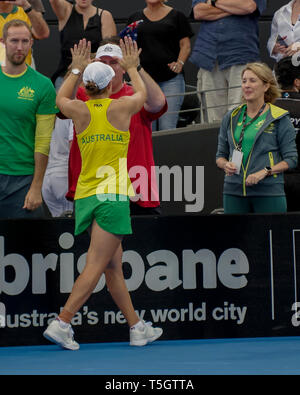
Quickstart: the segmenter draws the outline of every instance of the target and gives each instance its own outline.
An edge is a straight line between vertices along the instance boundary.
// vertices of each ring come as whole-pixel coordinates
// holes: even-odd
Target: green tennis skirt
[[[129,203],[129,196],[119,195],[108,194],[104,195],[95,195],[85,198],[75,200],[75,235],[81,234],[91,226],[94,219],[101,228],[109,233],[121,235],[132,234],[131,221]]]

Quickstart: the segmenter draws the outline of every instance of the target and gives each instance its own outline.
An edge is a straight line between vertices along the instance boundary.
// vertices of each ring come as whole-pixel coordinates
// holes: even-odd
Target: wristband
[[[180,63],[183,67],[185,63],[181,60],[176,61],[179,63]]]
[[[31,6],[25,10],[23,11],[28,14],[28,13],[32,11],[33,7],[32,9],[32,6]]]

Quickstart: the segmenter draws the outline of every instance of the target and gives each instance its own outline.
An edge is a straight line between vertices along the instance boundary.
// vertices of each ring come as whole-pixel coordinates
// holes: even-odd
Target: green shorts
[[[110,233],[119,235],[132,234],[131,221],[129,205],[129,199],[127,196],[119,195],[107,195],[107,197],[104,201],[103,195],[100,195],[100,199],[97,198],[97,194],[89,197],[76,200],[75,203],[75,236],[85,231],[92,223],[95,218],[98,225],[104,230]]]

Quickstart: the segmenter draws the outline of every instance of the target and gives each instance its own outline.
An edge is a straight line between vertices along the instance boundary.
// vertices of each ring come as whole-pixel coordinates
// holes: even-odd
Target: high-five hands
[[[141,52],[141,49],[138,49],[137,43],[130,38],[132,37],[129,37],[125,36],[123,40],[120,40],[120,47],[122,51],[123,57],[123,59],[118,59],[119,62],[122,68],[126,71],[130,69],[131,68],[137,68],[140,62],[139,61],[139,56]]]
[[[72,63],[71,68],[73,69],[78,68],[82,73],[84,70],[91,61],[91,43],[89,40],[87,43],[86,39],[83,39],[79,41],[79,43],[74,45],[74,48],[71,48],[72,59]]]

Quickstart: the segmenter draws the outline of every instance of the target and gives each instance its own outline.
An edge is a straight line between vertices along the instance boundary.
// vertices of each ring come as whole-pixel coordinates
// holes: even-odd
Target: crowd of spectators
[[[128,16],[127,28],[118,34],[118,30],[111,12],[94,6],[91,0],[75,0],[73,5],[66,0],[50,0],[50,4],[57,18],[60,43],[59,60],[58,66],[50,76],[57,91],[67,72],[72,58],[71,50],[81,38],[85,38],[91,42],[91,51],[98,60],[96,53],[100,45],[113,44],[106,47],[107,53],[102,53],[102,62],[108,62],[108,56],[110,66],[117,67],[116,37],[128,34],[136,40],[141,51],[139,70],[148,88],[151,105],[146,104],[138,124],[144,127],[144,137],[136,143],[135,156],[144,152],[149,159],[145,167],[154,165],[151,130],[175,129],[179,124],[180,109],[188,105],[190,95],[186,97],[185,66],[188,61],[197,67],[197,102],[201,105],[199,118],[202,123],[222,122],[227,114],[241,104],[242,92],[242,75],[247,64],[260,62],[259,19],[266,8],[268,0],[236,0],[234,4],[227,0],[191,0],[191,19],[201,22],[193,46],[190,41],[194,34],[189,18],[182,12],[168,5],[166,0],[146,0],[143,8]],[[299,119],[298,108],[300,85],[299,60],[297,56],[300,49],[300,0],[292,0],[278,9],[272,20],[266,52],[275,63],[273,72],[282,91],[282,96],[274,104],[289,111],[296,133],[299,129]],[[48,168],[43,170],[44,179],[43,194],[52,216],[62,216],[66,211],[72,213],[72,203],[65,198],[69,185],[69,152],[72,145],[73,127],[71,120],[63,119],[58,113],[52,135],[52,141],[48,143],[49,159]],[[34,39],[41,40],[48,38],[50,31],[44,16],[45,10],[41,0],[0,1],[0,36],[3,36],[3,28],[6,22],[16,19],[21,19],[29,25]],[[293,170],[287,169],[285,176],[287,197],[293,195],[293,186],[300,184],[298,180],[299,171],[297,165]],[[0,44],[0,60],[4,79],[9,77],[4,68],[8,58],[6,52],[7,42],[2,38]],[[29,44],[25,63],[36,69],[33,51]],[[294,211],[299,209],[296,199],[289,198],[288,203],[288,211]],[[141,204],[142,208],[148,207],[159,208],[157,196],[154,192],[153,203]],[[33,139],[40,121],[37,116],[30,126]],[[120,81],[119,91],[123,83],[124,73],[116,73]],[[48,114],[35,108],[35,114],[44,116]],[[11,176],[15,173],[12,168],[2,174]],[[7,164],[1,167],[1,162],[5,161],[3,151],[0,160],[0,168],[7,168]],[[0,120],[0,142],[3,147],[2,127]],[[34,179],[34,164],[31,175]],[[151,94],[154,90],[157,100]],[[109,50],[113,51],[114,57],[110,55]],[[5,198],[0,193],[0,201]],[[132,166],[139,164],[133,161]],[[166,97],[166,103],[161,99]],[[148,117],[145,122],[145,113]]]

